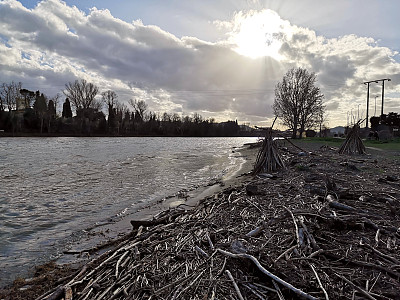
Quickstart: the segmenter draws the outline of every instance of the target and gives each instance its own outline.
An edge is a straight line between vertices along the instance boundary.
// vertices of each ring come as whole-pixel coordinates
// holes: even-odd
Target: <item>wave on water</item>
[[[145,207],[182,192],[190,192],[201,186],[212,184],[233,176],[243,161],[239,154],[231,150],[256,139],[252,138],[68,138],[1,138],[0,143],[2,165],[0,163],[0,285],[5,285],[19,275],[26,276],[33,266],[59,257],[68,245],[86,238],[91,228],[118,222]]]

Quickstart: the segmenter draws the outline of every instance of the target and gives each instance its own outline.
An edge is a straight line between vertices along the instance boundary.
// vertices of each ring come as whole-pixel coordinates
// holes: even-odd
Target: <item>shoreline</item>
[[[246,138],[210,139],[167,139],[161,138],[149,139],[121,138],[114,144],[114,139],[102,138],[94,141],[70,139],[64,140],[49,140],[44,143],[42,139],[14,141],[10,139],[3,158],[6,167],[4,177],[5,201],[2,201],[4,212],[1,235],[5,240],[1,247],[0,272],[0,287],[10,284],[17,274],[29,277],[35,265],[43,264],[50,259],[55,259],[65,250],[76,250],[68,246],[93,235],[92,228],[96,227],[95,239],[105,243],[110,238],[120,237],[117,229],[114,236],[107,235],[107,228],[97,225],[112,224],[150,204],[162,205],[161,198],[208,184],[211,180],[218,179],[224,174],[231,173],[233,164],[239,165],[242,160],[231,153],[234,146],[239,147],[251,139]],[[39,173],[40,185],[35,184],[35,173]],[[131,225],[127,222],[123,232],[130,231]],[[21,152],[16,151],[20,145],[26,145]],[[17,174],[16,178],[7,178],[8,174]],[[30,151],[28,145],[41,151]],[[13,223],[22,227],[13,230]],[[29,189],[18,188],[29,185]],[[87,247],[95,246],[96,241]],[[149,218],[155,214],[150,211]],[[26,159],[19,159],[22,154]],[[63,156],[68,164],[65,166]],[[7,229],[9,223],[11,230]]]
[[[69,249],[65,249],[64,253],[56,259],[34,267],[34,270],[29,271],[33,276],[18,277],[10,284],[0,287],[0,296],[5,295],[16,287],[23,295],[30,294],[29,290],[38,288],[43,277],[47,278],[50,273],[52,278],[54,273],[63,275],[62,277],[69,276],[93,259],[100,256],[114,247],[119,242],[127,238],[131,235],[132,229],[131,220],[150,220],[158,215],[177,208],[181,207],[188,211],[197,207],[202,200],[208,197],[212,197],[226,189],[233,188],[248,179],[245,175],[252,170],[255,158],[256,150],[244,146],[237,148],[233,148],[232,152],[236,153],[243,161],[239,164],[239,168],[235,171],[227,178],[222,178],[213,184],[202,185],[191,190],[182,198],[175,195],[167,197],[158,201],[148,204],[134,212],[123,217],[119,221],[96,225],[86,230],[88,233],[86,239],[81,239],[70,244]],[[0,298],[1,299],[15,299],[13,298]],[[25,299],[24,296],[19,299]],[[39,283],[35,283],[38,279]]]
[[[96,299],[100,297],[118,299],[134,298],[141,299],[237,298],[240,293],[246,299],[278,298],[281,294],[288,299],[298,298],[301,294],[311,299],[324,298],[327,294],[331,299],[356,298],[396,299],[399,295],[400,269],[394,262],[400,260],[399,245],[400,211],[400,164],[398,160],[376,154],[360,156],[339,155],[336,149],[329,147],[315,147],[305,155],[289,148],[281,148],[287,168],[271,174],[249,178],[240,185],[231,186],[203,200],[191,210],[172,210],[160,215],[150,223],[136,224],[130,235],[120,239],[117,245],[82,267],[77,267],[67,279],[56,272],[48,276],[54,284],[44,289],[48,293],[37,299],[45,299],[51,295],[56,299],[68,294],[73,295],[75,299]],[[14,297],[26,283],[21,281],[19,285],[14,284]],[[365,281],[374,283],[365,288]]]
[[[91,257],[86,254],[99,251],[93,250],[100,248],[99,255],[109,248],[102,245],[114,244],[112,241],[118,240],[129,234],[132,230],[131,220],[140,221],[148,221],[161,214],[174,209],[182,209],[189,211],[197,207],[202,200],[222,192],[226,189],[234,188],[243,184],[245,181],[250,179],[248,173],[252,171],[258,148],[250,148],[244,145],[231,151],[237,153],[243,160],[240,164],[238,169],[227,177],[217,181],[214,184],[202,185],[189,191],[183,196],[175,195],[164,198],[145,205],[134,212],[122,217],[120,220],[99,225],[86,229],[87,235],[85,239],[81,239],[69,245],[69,249],[64,251],[63,255],[55,260],[56,263],[61,265],[68,264],[80,264],[88,262]]]

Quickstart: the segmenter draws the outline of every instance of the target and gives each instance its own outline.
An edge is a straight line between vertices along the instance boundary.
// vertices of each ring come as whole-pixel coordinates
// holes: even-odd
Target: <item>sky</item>
[[[385,83],[384,113],[393,112],[400,113],[400,18],[400,0],[323,0],[319,1],[303,0],[205,0],[199,1],[167,0],[70,0],[66,1],[54,0],[33,1],[0,0],[0,83],[21,82],[24,89],[39,90],[50,97],[62,92],[68,82],[84,79],[97,85],[101,91],[112,90],[117,93],[119,102],[128,105],[129,99],[144,100],[151,111],[190,115],[196,112],[207,118],[213,118],[217,121],[236,120],[241,124],[270,126],[273,119],[274,88],[290,68],[301,67],[316,73],[318,86],[325,97],[328,126],[346,125],[353,118],[366,118],[367,87],[363,82],[389,78]],[[380,114],[382,83],[370,84],[370,97],[369,116]]]

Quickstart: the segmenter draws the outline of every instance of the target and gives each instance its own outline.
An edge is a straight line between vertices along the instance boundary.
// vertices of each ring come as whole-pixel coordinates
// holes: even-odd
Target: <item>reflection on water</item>
[[[0,286],[19,274],[23,274],[29,267],[58,256],[70,239],[79,239],[81,231],[95,224],[116,219],[134,212],[142,205],[210,181],[234,170],[240,159],[232,153],[232,147],[240,147],[244,143],[254,141],[254,138],[63,138],[0,138]]]

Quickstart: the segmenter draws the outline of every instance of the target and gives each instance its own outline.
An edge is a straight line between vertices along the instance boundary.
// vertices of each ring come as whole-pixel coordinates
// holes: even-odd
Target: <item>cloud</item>
[[[146,100],[152,110],[190,113],[197,112],[221,121],[225,118],[237,118],[244,121],[260,122],[271,117],[275,86],[289,68],[300,66],[316,72],[319,85],[326,98],[330,112],[331,124],[343,120],[342,116],[351,105],[355,107],[365,101],[365,88],[362,81],[390,77],[393,81],[390,88],[399,91],[400,66],[393,58],[397,53],[387,48],[381,47],[371,38],[351,35],[330,39],[318,35],[313,30],[293,25],[288,20],[282,20],[277,13],[270,11],[239,11],[229,20],[211,20],[212,24],[228,34],[217,42],[211,42],[192,37],[178,37],[156,26],[143,24],[140,19],[129,23],[114,17],[109,11],[92,8],[87,14],[58,0],[44,0],[31,10],[24,7],[16,0],[5,0],[0,3],[0,66],[2,70],[0,82],[21,81],[25,88],[42,91],[50,96],[62,90],[65,84],[78,78],[83,78],[96,84],[102,89],[114,89],[122,102],[133,98]],[[277,41],[265,44],[277,46],[281,60],[274,56],[249,57],[237,50],[239,46],[237,37],[241,32],[242,24],[252,24],[253,20],[267,33],[266,37]],[[259,23],[268,15],[275,25]],[[254,37],[264,36],[263,30]],[[392,102],[399,98],[393,97]]]

